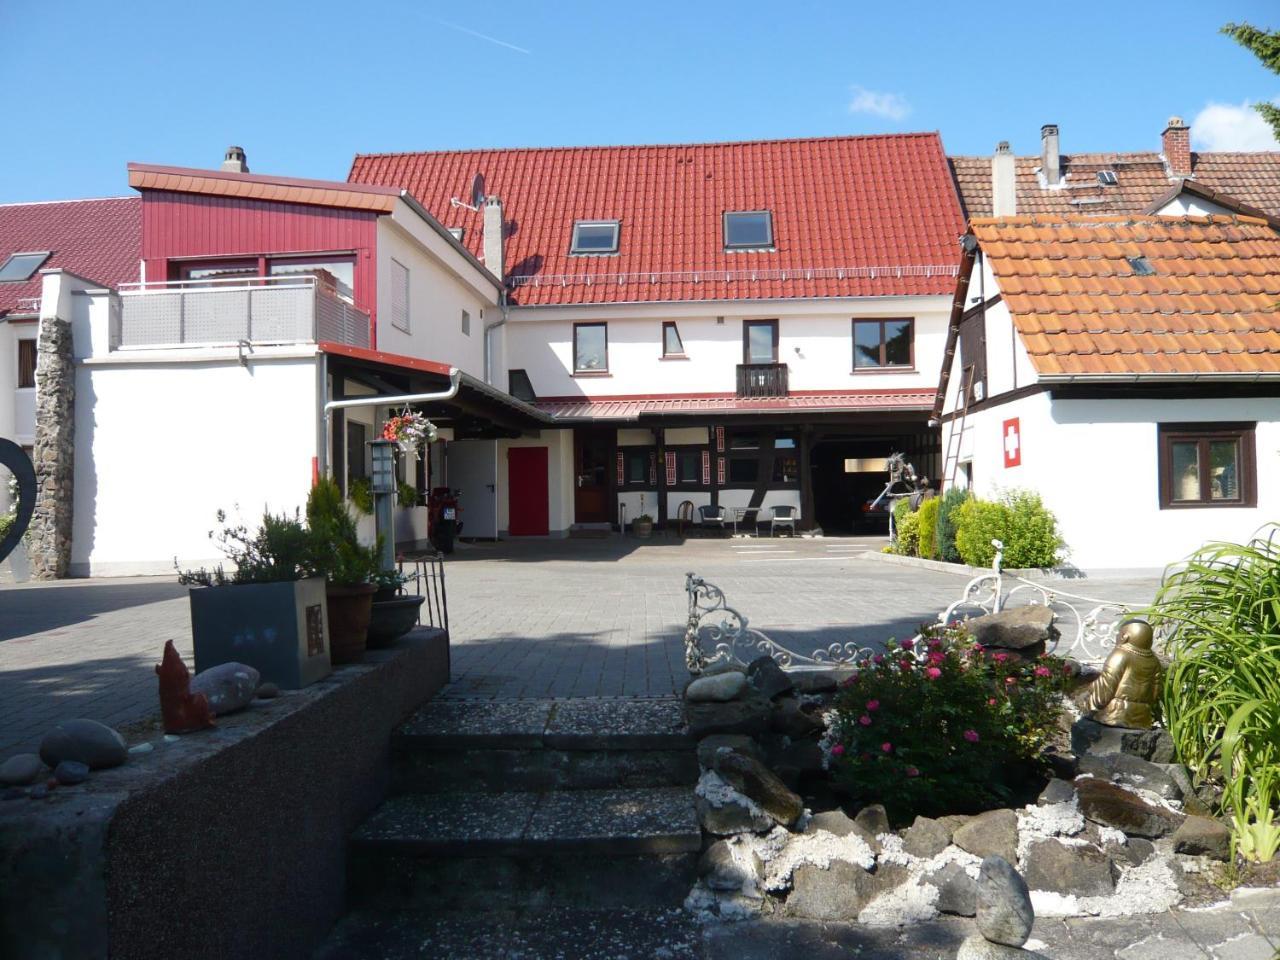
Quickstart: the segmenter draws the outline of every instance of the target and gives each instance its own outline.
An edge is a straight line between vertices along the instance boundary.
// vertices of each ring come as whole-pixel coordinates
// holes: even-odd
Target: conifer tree
[[[1273,73],[1280,74],[1280,31],[1266,31],[1248,24],[1229,23],[1222,27],[1222,32],[1236,40],[1239,44],[1249,50]],[[1280,108],[1268,101],[1254,104],[1257,111],[1271,127],[1277,140],[1280,140]]]

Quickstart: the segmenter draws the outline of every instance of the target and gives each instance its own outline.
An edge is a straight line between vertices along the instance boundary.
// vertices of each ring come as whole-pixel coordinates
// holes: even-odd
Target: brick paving
[[[802,653],[836,642],[872,644],[890,636],[906,636],[957,597],[965,579],[957,574],[893,566],[859,556],[875,542],[834,539],[666,540],[659,537],[645,545],[626,538],[461,545],[447,565],[454,676],[444,695],[465,698],[660,696],[678,693],[686,680],[682,640],[686,609],[684,573],[692,570],[725,590],[728,600],[775,640]],[[42,733],[59,720],[85,715],[117,726],[155,714],[155,665],[168,638],[189,661],[192,655],[186,590],[168,577],[0,586],[0,758],[35,745]],[[1088,581],[1076,589],[1104,597],[1150,598],[1151,581]]]

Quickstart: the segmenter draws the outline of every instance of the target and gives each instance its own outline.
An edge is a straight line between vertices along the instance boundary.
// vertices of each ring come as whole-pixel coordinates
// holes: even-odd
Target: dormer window
[[[1117,185],[1117,177],[1114,171],[1110,170],[1099,170],[1096,175],[1100,185],[1107,186],[1113,186]]]
[[[726,250],[768,250],[773,248],[773,236],[771,211],[728,212],[724,213],[724,246]]]
[[[50,256],[50,252],[33,252],[15,253],[9,256],[0,267],[0,282],[19,282],[29,280],[35,272]]]
[[[610,221],[575,221],[573,229],[571,255],[605,255],[616,254],[619,249],[619,220]]]

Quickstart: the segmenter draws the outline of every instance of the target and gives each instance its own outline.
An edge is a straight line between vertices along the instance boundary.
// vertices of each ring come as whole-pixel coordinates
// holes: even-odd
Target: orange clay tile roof
[[[387,213],[393,210],[401,191],[393,188],[339,182],[297,179],[213,170],[168,167],[145,164],[129,163],[129,186],[141,190],[152,189],[259,200],[275,201]]]
[[[1238,217],[1066,217],[1041,215],[975,219],[971,225],[1038,374],[1047,377],[1074,375],[1149,376],[1280,374],[1280,236],[1261,219]],[[1153,273],[1141,276],[1129,258],[1145,257]]]
[[[1017,214],[1042,214],[1074,215],[1143,213],[1177,183],[1179,178],[1170,176],[1161,155],[1154,152],[1061,155],[1062,187],[1052,188],[1042,186],[1037,172],[1041,162],[1039,155],[1015,158]],[[1192,179],[1201,186],[1232,197],[1272,215],[1280,215],[1280,152],[1240,152],[1192,153]],[[961,199],[969,217],[989,217],[992,213],[990,156],[957,156],[949,158]],[[1099,183],[1097,172],[1110,170],[1116,175],[1114,186]]]

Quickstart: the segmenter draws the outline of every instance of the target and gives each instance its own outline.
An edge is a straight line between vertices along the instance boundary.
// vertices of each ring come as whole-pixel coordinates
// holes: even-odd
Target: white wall
[[[993,497],[1002,489],[1017,487],[1038,491],[1057,516],[1070,550],[1069,561],[1085,569],[1129,568],[1156,569],[1183,558],[1206,542],[1214,540],[1244,541],[1264,523],[1280,519],[1280,398],[1185,400],[1052,400],[1046,392],[968,415],[966,452],[973,457],[975,493]],[[1258,508],[1159,509],[1157,423],[1162,422],[1257,421],[1256,448]],[[1004,468],[1001,424],[1014,416],[1020,420],[1022,466]]]
[[[513,447],[548,447],[549,536],[566,536],[574,521],[574,458],[573,430],[561,430],[541,430],[540,436],[497,440],[497,505],[499,536],[509,536],[509,500],[507,451]]]
[[[1217,215],[1236,216],[1237,212],[1189,193],[1184,192],[1178,195],[1159,209],[1157,213],[1164,216],[1200,216]]]
[[[733,393],[736,388],[736,368],[743,360],[743,321],[747,319],[779,319],[778,361],[788,363],[791,391],[844,391],[934,387],[941,365],[949,313],[947,297],[860,300],[617,306],[558,308],[512,308],[507,333],[509,367],[526,369],[539,397],[685,393]],[[915,317],[915,366],[910,372],[853,372],[852,318],[892,318]],[[609,376],[572,376],[574,322],[608,322]],[[676,321],[687,359],[662,359],[662,322]]]

